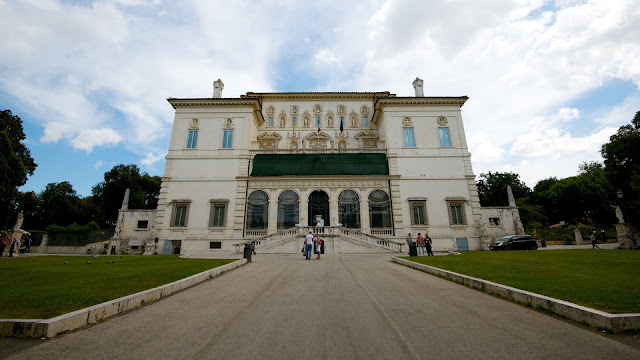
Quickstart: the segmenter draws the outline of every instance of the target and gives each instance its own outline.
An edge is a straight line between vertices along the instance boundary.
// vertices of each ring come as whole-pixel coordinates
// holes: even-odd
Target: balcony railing
[[[346,154],[369,153],[379,153],[386,154],[388,150],[381,148],[361,148],[347,149],[329,148],[325,148],[313,149],[310,148],[306,149],[255,149],[249,150],[250,154],[318,154]]]

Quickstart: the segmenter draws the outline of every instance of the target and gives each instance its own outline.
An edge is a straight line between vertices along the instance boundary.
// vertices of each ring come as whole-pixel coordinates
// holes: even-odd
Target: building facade
[[[215,81],[212,98],[167,99],[176,111],[158,206],[154,214],[122,208],[116,239],[121,252],[144,252],[148,254],[237,252],[246,241],[255,241],[262,252],[299,252],[302,237],[310,231],[322,233],[328,252],[400,251],[408,236],[429,233],[436,251],[486,249],[493,238],[522,231],[515,203],[503,208],[482,209],[480,205],[463,125],[461,109],[468,97],[427,97],[423,95],[422,80],[416,79],[413,84],[416,97],[399,97],[387,92],[346,92],[248,93],[237,98],[222,98],[223,83]]]

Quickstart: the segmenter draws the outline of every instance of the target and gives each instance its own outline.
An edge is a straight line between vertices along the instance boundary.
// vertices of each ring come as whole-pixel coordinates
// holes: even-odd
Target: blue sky
[[[135,164],[152,175],[162,175],[174,110],[165,100],[169,97],[209,97],[212,92],[212,82],[220,77],[225,82],[224,97],[237,97],[249,91],[388,91],[403,96],[413,96],[412,80],[422,77],[426,96],[470,96],[462,112],[475,174],[491,171],[515,171],[532,188],[537,181],[552,176],[562,178],[575,175],[581,162],[602,160],[598,151],[619,126],[629,123],[640,106],[640,0],[491,0],[410,1],[406,0],[330,1],[218,1],[196,0],[31,1],[0,0],[0,108],[9,109],[23,119],[28,145],[39,167],[21,191],[42,191],[49,182],[69,181],[77,192],[85,197],[115,164]]]

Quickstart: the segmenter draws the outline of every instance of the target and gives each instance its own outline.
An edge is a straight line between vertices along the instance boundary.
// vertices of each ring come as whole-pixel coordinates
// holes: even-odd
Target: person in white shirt
[[[310,260],[313,249],[313,236],[311,230],[306,236],[305,244],[306,252],[306,260]]]

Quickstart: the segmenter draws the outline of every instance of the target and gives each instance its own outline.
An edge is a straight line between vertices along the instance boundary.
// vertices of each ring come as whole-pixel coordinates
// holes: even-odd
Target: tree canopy
[[[104,181],[94,186],[92,190],[94,201],[98,206],[101,212],[103,222],[111,223],[116,220],[126,189],[130,188],[129,208],[136,209],[156,209],[162,179],[158,176],[151,176],[146,173],[140,174],[139,168],[135,165],[125,165],[121,164],[114,167],[104,175]]]
[[[481,206],[508,206],[508,201],[507,186],[511,186],[513,194],[516,199],[527,197],[531,191],[520,179],[518,174],[507,172],[490,172],[486,173],[481,173],[476,183],[480,200]]]
[[[625,125],[620,127],[616,133],[609,138],[609,142],[602,146],[601,153],[604,159],[605,171],[611,183],[623,196],[623,200],[616,200],[621,204],[626,219],[637,225],[640,221],[640,110],[635,115],[630,124]]]
[[[22,125],[22,120],[17,116],[12,114],[10,110],[4,110],[0,112],[0,218],[5,219],[9,210],[8,205],[11,199],[16,199],[18,194],[17,188],[25,184],[29,175],[33,175],[37,165],[31,156],[30,151],[23,143],[26,138]]]

